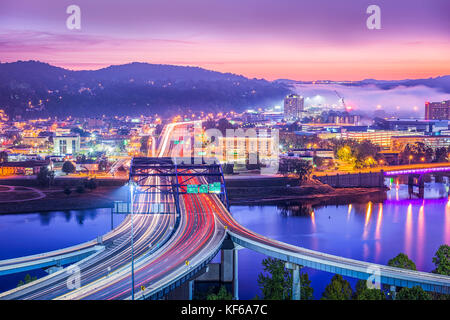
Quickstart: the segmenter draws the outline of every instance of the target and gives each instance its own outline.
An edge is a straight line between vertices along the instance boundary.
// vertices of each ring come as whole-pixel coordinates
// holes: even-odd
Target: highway
[[[99,279],[111,278],[117,270],[129,266],[131,259],[130,231],[131,225],[131,219],[129,215],[115,231],[115,236],[113,240],[105,244],[105,250],[104,250],[81,261],[75,265],[79,268],[80,282],[81,286]],[[170,237],[175,220],[174,215],[169,215],[157,214],[153,215],[147,214],[134,214],[134,255],[137,262],[155,246],[164,239]],[[68,280],[73,275],[67,267],[59,271],[21,287],[0,294],[0,299],[36,299],[45,300],[54,299],[73,290],[67,287]],[[136,211],[145,210],[145,208],[136,208]]]

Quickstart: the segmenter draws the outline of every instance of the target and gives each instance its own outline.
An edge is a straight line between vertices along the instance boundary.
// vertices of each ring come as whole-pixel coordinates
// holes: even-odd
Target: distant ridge
[[[223,73],[204,69],[199,67],[166,65],[134,62],[122,65],[113,65],[102,69],[74,71],[31,60],[8,63],[0,63],[0,109],[4,109],[9,116],[20,115],[25,117],[77,115],[81,116],[124,115],[187,113],[198,110],[207,111],[244,110],[244,108],[259,107],[279,103],[290,90],[287,84],[270,82],[263,79],[250,79],[243,76],[230,73]]]

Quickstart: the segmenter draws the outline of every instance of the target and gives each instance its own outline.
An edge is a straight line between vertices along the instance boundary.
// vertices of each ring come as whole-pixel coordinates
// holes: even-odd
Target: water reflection
[[[365,218],[364,229],[362,238],[364,239],[362,240],[366,240],[368,236],[369,230],[368,226],[369,224],[372,213],[372,203],[370,200],[367,206]]]
[[[96,220],[98,212],[98,210],[83,210],[79,211],[73,211],[51,212],[40,212],[38,215],[41,226],[48,226],[52,224],[54,219],[58,219],[59,217],[63,217],[66,223],[70,223],[73,215],[77,224],[81,226],[85,224],[85,220],[88,219],[92,220]]]
[[[382,222],[383,214],[383,205],[381,202],[379,205],[377,220],[375,235],[375,239],[380,239],[381,237],[381,233],[380,235]]]
[[[422,264],[423,262],[423,253],[425,249],[425,212],[424,214],[425,207],[425,203],[423,200],[422,204],[419,209],[418,219],[417,240],[416,251],[417,259],[417,263]]]
[[[449,244],[450,244],[450,198],[449,196],[445,210],[445,214],[444,233],[444,243]]]
[[[411,255],[412,254],[411,250],[412,242],[412,204],[410,203],[407,208],[407,212],[405,226],[404,248],[404,250],[407,255]]]

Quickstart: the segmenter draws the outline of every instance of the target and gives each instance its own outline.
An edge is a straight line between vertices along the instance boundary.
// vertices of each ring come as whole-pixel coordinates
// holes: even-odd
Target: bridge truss
[[[158,158],[140,157],[134,157],[131,163],[129,181],[130,185],[134,185],[133,191],[130,196],[133,197],[134,206],[133,204],[134,213],[176,213],[180,216],[180,195],[192,193],[192,186],[195,185],[193,179],[197,177],[204,182],[203,186],[205,190],[199,190],[204,192],[216,194],[225,206],[229,208],[228,198],[226,192],[225,184],[222,167],[219,162],[212,159],[194,158],[178,158],[162,157]],[[211,185],[220,186],[218,189],[212,190]],[[145,208],[146,212],[139,212]]]

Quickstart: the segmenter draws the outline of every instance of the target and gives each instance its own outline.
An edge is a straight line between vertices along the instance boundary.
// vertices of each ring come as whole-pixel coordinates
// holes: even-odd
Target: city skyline
[[[239,4],[235,1],[223,3],[199,0],[187,3],[176,1],[168,4],[158,0],[143,4],[138,1],[129,1],[125,4],[98,1],[94,4],[83,0],[76,3],[81,9],[81,30],[70,30],[66,28],[67,7],[73,4],[69,1],[30,3],[23,1],[8,2],[3,4],[0,28],[0,62],[10,62],[21,60],[38,60],[69,69],[97,69],[112,65],[136,61],[161,64],[192,65],[219,71],[272,80],[282,78],[298,80],[359,80],[367,78],[390,80],[397,79],[434,77],[450,74],[450,24],[445,14],[450,8],[449,2],[437,0],[432,3],[423,0],[390,2],[385,1],[338,4],[323,0],[312,3],[304,1],[289,3],[285,1],[274,3],[249,1]],[[369,30],[365,24],[370,14],[365,13],[370,4],[377,4],[381,10],[381,30]]]

